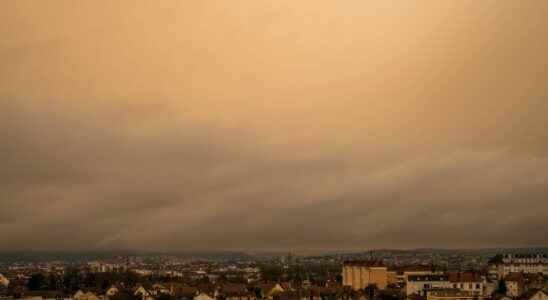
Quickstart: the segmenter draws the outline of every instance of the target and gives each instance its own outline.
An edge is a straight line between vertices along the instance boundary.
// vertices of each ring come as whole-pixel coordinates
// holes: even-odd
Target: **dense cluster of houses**
[[[29,300],[548,300],[548,277],[546,256],[538,254],[533,256],[519,255],[505,255],[495,257],[488,268],[482,271],[450,272],[437,270],[431,266],[421,265],[397,266],[387,266],[378,260],[347,261],[342,264],[342,278],[313,283],[308,279],[297,282],[257,282],[237,283],[226,281],[193,282],[187,285],[184,280],[170,282],[140,283],[130,286],[122,281],[103,290],[80,290],[68,296],[61,291],[23,291],[17,295],[0,300],[24,299]],[[9,284],[8,280],[0,274],[0,286]]]
[[[20,296],[12,299],[39,300],[110,300],[121,299],[144,300],[174,299],[179,300],[273,300],[296,299],[293,295],[300,295],[298,299],[318,300],[323,299],[320,295],[324,293],[336,293],[337,289],[331,289],[327,287],[319,288],[317,287],[309,288],[305,291],[299,288],[293,288],[290,283],[285,282],[279,283],[268,283],[253,285],[249,285],[233,283],[226,283],[220,284],[210,283],[193,286],[189,286],[179,282],[174,282],[170,283],[157,283],[150,285],[140,285],[130,288],[125,288],[121,285],[114,285],[103,291],[88,291],[78,290],[74,295],[67,295],[60,291],[23,291]],[[125,297],[118,297],[123,293]]]

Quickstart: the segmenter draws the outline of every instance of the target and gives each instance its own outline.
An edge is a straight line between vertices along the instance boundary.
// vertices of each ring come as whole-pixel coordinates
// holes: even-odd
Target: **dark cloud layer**
[[[59,1],[46,3],[22,0],[4,4],[0,14],[0,224],[0,249],[139,249],[162,250],[209,249],[358,249],[366,247],[467,247],[548,245],[548,22],[548,3],[541,1],[428,1],[401,3],[386,1],[201,1],[197,4],[180,1],[144,2]]]

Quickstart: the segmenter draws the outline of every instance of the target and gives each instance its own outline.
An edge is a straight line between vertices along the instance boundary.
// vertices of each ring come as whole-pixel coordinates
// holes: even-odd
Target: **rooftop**
[[[408,281],[414,281],[418,282],[423,281],[448,281],[448,276],[444,275],[411,275],[409,276],[408,277]]]

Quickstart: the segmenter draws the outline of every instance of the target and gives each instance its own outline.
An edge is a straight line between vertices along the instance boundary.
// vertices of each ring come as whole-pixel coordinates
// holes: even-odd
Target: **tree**
[[[156,299],[159,300],[171,300],[171,296],[168,294],[163,294],[163,293]]]
[[[27,286],[29,289],[30,290],[39,290],[46,286],[46,279],[44,275],[40,273],[35,274],[31,275],[27,284]]]
[[[141,300],[141,297],[137,296],[133,295],[135,294],[124,292],[119,292],[110,298],[110,300]]]
[[[79,273],[77,269],[75,268],[67,268],[63,277],[63,284],[65,288],[72,292],[79,289],[80,281]]]
[[[84,276],[84,282],[85,286],[90,287],[94,287],[98,285],[97,282],[97,280],[95,274],[91,272],[86,272]]]
[[[55,274],[51,274],[48,276],[47,283],[47,289],[52,290],[58,290],[60,287],[60,281],[57,275]]]
[[[263,265],[265,266],[261,266],[261,272],[262,278],[266,281],[271,282],[275,282],[279,281],[283,274],[281,267],[274,265]]]
[[[504,279],[501,279],[498,284],[498,286],[497,293],[499,294],[506,295],[507,293],[507,287],[505,282]]]
[[[378,289],[377,285],[375,284],[370,284],[364,289],[364,293],[368,299],[372,299],[377,295]]]

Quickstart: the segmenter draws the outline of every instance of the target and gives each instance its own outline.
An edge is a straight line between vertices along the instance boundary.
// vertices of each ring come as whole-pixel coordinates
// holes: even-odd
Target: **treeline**
[[[62,275],[53,273],[46,274],[42,273],[32,274],[27,283],[27,288],[30,290],[62,290],[66,292],[74,292],[80,289],[100,290],[104,290],[110,287],[111,285],[122,282],[128,286],[133,286],[142,281],[136,273],[128,272],[117,272],[95,273],[87,271],[80,271],[69,267]]]
[[[311,284],[323,285],[327,280],[334,279],[339,282],[342,282],[341,271],[340,265],[318,265],[314,264],[306,265],[294,265],[284,266],[272,264],[265,264],[259,266],[263,280],[270,282],[292,282],[301,283],[305,280],[309,280]]]

